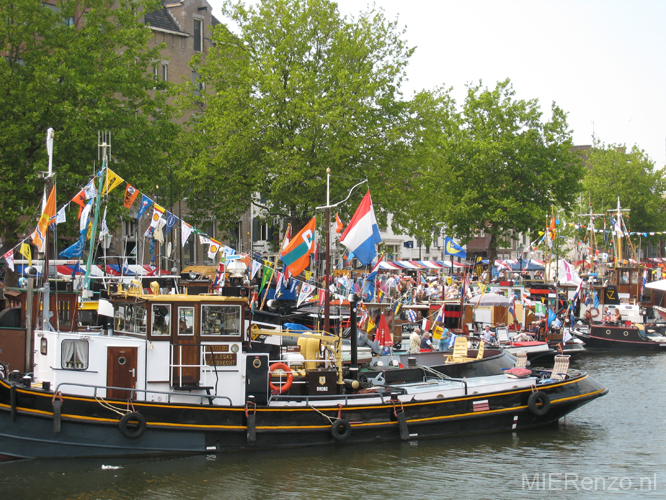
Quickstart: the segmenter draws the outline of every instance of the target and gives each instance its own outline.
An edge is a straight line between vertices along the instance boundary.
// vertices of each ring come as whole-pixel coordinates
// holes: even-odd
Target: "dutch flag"
[[[350,250],[363,266],[369,264],[377,254],[375,245],[382,241],[376,220],[369,189],[340,239],[340,243]]]

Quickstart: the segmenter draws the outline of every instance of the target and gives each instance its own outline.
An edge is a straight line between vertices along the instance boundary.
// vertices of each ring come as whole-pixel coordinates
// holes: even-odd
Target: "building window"
[[[162,64],[161,71],[161,76],[163,81],[168,81],[168,65],[164,64]]]
[[[88,358],[89,346],[87,340],[63,340],[61,347],[61,355],[62,369],[86,370],[88,367]]]
[[[194,87],[194,95],[199,96],[201,95],[201,91],[203,90],[203,84],[199,81],[200,75],[196,72],[192,72],[192,83]]]
[[[194,43],[194,52],[202,52],[202,21],[198,19],[194,19],[194,31],[193,35]]]

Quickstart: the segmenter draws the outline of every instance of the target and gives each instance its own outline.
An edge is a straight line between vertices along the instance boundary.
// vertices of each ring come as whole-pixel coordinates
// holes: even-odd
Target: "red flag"
[[[377,329],[377,332],[375,336],[375,340],[379,342],[379,345],[383,347],[392,346],[393,344],[391,332],[386,320],[384,313],[382,311],[380,318]]]
[[[344,227],[344,226],[338,214],[336,212],[336,225],[337,225],[336,229],[336,233],[340,234],[343,231]]]

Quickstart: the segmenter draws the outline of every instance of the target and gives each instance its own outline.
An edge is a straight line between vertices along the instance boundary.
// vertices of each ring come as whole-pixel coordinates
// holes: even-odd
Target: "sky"
[[[666,67],[664,57],[666,50],[666,0],[376,0],[375,5],[383,9],[388,20],[398,20],[398,27],[407,29],[403,38],[416,49],[407,69],[408,80],[401,88],[406,99],[415,92],[443,87],[453,89],[452,95],[459,104],[463,102],[467,84],[482,81],[484,86],[494,88],[497,82],[510,78],[517,99],[538,99],[545,119],[549,118],[552,101],[566,112],[575,145],[591,145],[595,136],[600,143],[638,146],[661,169],[666,163]],[[365,0],[338,0],[341,16],[356,16],[371,3]],[[226,23],[220,12],[221,0],[208,0],[216,17]]]

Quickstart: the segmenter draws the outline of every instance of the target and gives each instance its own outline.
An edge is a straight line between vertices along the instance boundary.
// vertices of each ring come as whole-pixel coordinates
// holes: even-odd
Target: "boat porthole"
[[[609,329],[607,329],[605,333],[608,335],[612,334],[611,333],[611,330]]]
[[[122,365],[126,364],[126,358],[121,356],[121,357],[118,358],[118,362],[121,366]]]
[[[444,395],[442,394],[438,394],[436,397],[436,399],[440,399],[444,398]]]
[[[235,345],[232,345],[231,350],[233,353],[237,353],[239,350],[239,346],[237,344],[233,344]]]
[[[628,336],[629,334],[629,332],[628,331],[624,331],[623,334],[624,336]]]
[[[254,368],[256,369],[260,368],[262,364],[261,359],[257,358],[255,358],[252,363]]]

